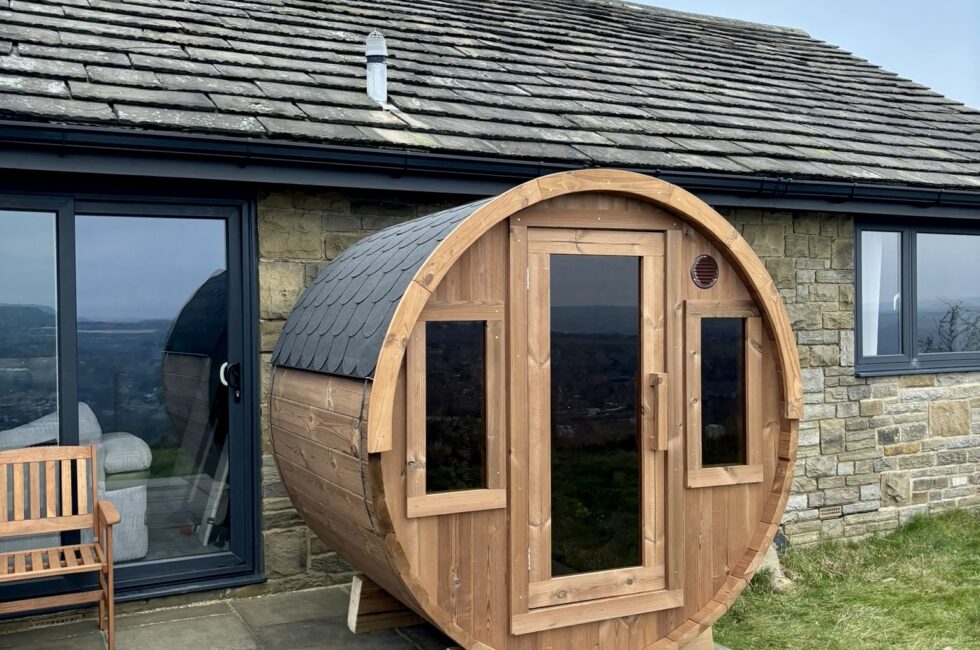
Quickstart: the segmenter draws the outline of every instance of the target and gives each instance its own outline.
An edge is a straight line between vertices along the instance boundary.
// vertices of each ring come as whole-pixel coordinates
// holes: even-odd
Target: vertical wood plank
[[[528,530],[530,557],[529,581],[533,582],[550,579],[551,575],[551,462],[551,407],[550,282],[550,255],[533,253],[528,255],[527,328],[527,379],[529,392],[528,411],[528,463],[530,470],[528,492]]]
[[[426,387],[425,364],[426,342],[426,323],[421,321],[414,326],[406,353],[406,492],[408,498],[422,496],[426,493],[426,405]]]
[[[57,498],[56,461],[45,461],[45,517],[57,517]]]
[[[89,514],[89,502],[87,486],[87,463],[84,457],[76,460],[77,491],[78,509],[78,515]]]
[[[528,499],[527,488],[528,474],[527,455],[528,451],[527,348],[527,295],[526,291],[527,253],[527,227],[516,224],[518,218],[512,218],[510,232],[509,292],[508,353],[510,444],[508,459],[510,489],[508,493],[510,521],[509,530],[509,602],[511,615],[527,613],[528,577],[527,557],[528,549]]]
[[[8,489],[8,472],[9,464],[3,463],[5,464],[0,464],[0,522],[6,522],[8,519],[8,512],[10,507]]]
[[[30,519],[38,519],[41,517],[41,483],[40,479],[41,465],[37,462],[32,462],[27,464],[29,476],[30,492]]]
[[[486,423],[487,487],[493,489],[506,488],[505,466],[506,446],[506,425],[505,342],[503,321],[488,321],[486,325],[486,361],[487,419]]]
[[[24,520],[25,510],[25,500],[24,465],[21,461],[13,464],[13,481],[12,492],[14,501],[13,508],[14,521],[20,521]]]
[[[666,235],[665,263],[666,293],[665,348],[667,352],[667,375],[676,379],[672,384],[672,390],[668,390],[668,415],[669,421],[666,460],[666,531],[666,582],[669,589],[682,588],[684,580],[684,558],[683,554],[685,525],[684,518],[684,462],[685,422],[684,393],[680,379],[684,370],[684,337],[683,288],[682,233],[678,230],[667,230]]]
[[[60,461],[61,473],[61,496],[62,500],[61,509],[61,516],[69,516],[74,514],[72,491],[72,473],[71,469],[72,461],[68,459],[63,459]]]
[[[764,432],[763,417],[763,396],[766,391],[763,381],[763,331],[761,318],[752,317],[745,319],[746,332],[745,337],[746,390],[745,401],[746,399],[745,425],[746,462],[750,465],[758,465],[763,463]]]

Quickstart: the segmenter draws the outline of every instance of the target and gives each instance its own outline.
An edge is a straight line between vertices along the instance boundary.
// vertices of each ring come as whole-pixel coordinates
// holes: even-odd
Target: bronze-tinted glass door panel
[[[664,370],[663,336],[664,236],[659,233],[539,228],[528,229],[527,303],[528,423],[528,525],[529,571],[528,604],[531,609],[664,589],[663,515],[664,503],[662,452],[657,448],[649,377]]]

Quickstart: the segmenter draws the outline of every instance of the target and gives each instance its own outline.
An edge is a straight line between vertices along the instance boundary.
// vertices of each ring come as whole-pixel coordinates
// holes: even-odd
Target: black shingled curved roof
[[[418,269],[440,242],[466,218],[491,199],[485,199],[389,227],[356,243],[326,266],[302,295],[288,318],[274,350],[271,362],[275,365],[358,378],[368,378],[372,376],[389,323],[401,298]]]

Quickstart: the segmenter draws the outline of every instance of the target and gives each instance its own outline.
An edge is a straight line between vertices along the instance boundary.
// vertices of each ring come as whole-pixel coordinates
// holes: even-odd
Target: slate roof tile
[[[107,0],[0,0],[0,65],[4,118],[189,131],[565,162],[578,165],[606,164],[785,175],[853,181],[881,179],[894,183],[975,188],[980,157],[980,113],[799,31],[601,0],[521,2],[514,0],[395,0],[379,5],[371,0],[313,2],[295,0]],[[375,27],[385,33],[389,48],[390,97],[398,111],[380,111],[364,94],[363,38]],[[61,92],[70,80],[79,92],[68,99]]]

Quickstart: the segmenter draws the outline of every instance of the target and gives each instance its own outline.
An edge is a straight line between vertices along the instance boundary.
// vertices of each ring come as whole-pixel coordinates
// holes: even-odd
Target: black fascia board
[[[118,174],[314,186],[408,189],[419,191],[489,195],[545,174],[584,168],[568,163],[447,154],[386,148],[278,141],[226,136],[134,130],[107,127],[0,121],[0,169]],[[957,189],[872,184],[738,174],[631,168],[684,187],[714,205],[876,213],[889,212],[895,215],[976,218],[980,202],[980,192]]]

